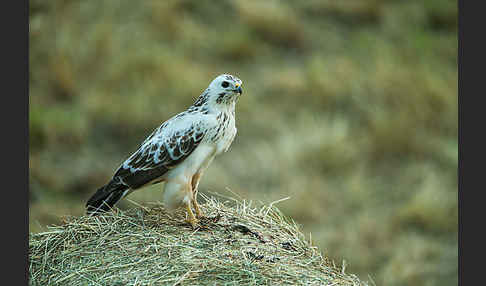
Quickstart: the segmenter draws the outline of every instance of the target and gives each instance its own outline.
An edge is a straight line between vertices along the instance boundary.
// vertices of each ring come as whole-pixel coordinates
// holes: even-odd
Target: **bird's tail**
[[[128,186],[120,182],[114,181],[116,180],[111,180],[108,184],[98,189],[96,193],[87,201],[86,206],[87,214],[91,214],[96,215],[102,212],[108,211],[123,197],[127,194]]]

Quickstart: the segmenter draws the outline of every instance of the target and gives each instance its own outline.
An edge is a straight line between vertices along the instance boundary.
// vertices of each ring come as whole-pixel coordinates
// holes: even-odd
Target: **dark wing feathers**
[[[118,178],[132,189],[136,189],[145,185],[151,182],[156,184],[158,178],[164,175],[167,171],[175,166],[186,158],[192,153],[202,140],[204,136],[204,132],[190,128],[190,129],[182,134],[178,132],[174,134],[165,140],[157,140],[156,136],[151,135],[151,140],[146,140],[138,150],[129,158],[122,165],[115,173],[114,178]]]

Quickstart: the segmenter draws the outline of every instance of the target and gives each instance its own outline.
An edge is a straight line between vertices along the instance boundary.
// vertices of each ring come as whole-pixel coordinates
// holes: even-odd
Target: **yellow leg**
[[[197,225],[198,221],[193,212],[191,208],[191,204],[190,201],[186,203],[186,208],[188,217],[186,218],[186,222],[190,223],[193,228]]]
[[[192,181],[191,185],[192,185],[193,198],[192,202],[196,213],[197,218],[205,217],[204,216],[204,214],[200,208],[198,202],[197,204],[197,199],[198,187],[200,179],[202,175],[202,173],[197,173],[192,177]]]
[[[194,209],[195,207],[196,216],[197,218],[201,218],[204,217],[204,214],[200,208],[195,198],[193,201]]]
[[[177,178],[167,181],[164,192],[164,203],[166,207],[169,211],[173,211],[180,206],[181,202],[184,204],[187,212],[186,221],[191,224],[194,228],[198,222],[192,210],[192,203],[194,196],[192,189],[191,182],[185,178]]]

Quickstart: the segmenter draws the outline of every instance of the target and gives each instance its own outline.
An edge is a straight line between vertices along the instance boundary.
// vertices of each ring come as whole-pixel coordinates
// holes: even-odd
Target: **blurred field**
[[[238,135],[229,151],[215,160],[201,181],[200,191],[267,203],[291,196],[277,207],[301,224],[304,232],[312,234],[312,241],[339,265],[345,258],[348,273],[356,273],[366,281],[369,274],[378,285],[457,285],[457,209],[457,2],[446,0],[407,1],[363,0],[321,1],[131,1],[127,0],[85,1],[52,1],[30,0],[29,138],[30,232],[44,231],[46,225],[60,223],[62,215],[82,215],[87,198],[111,177],[113,172],[150,132],[168,118],[189,106],[215,76],[225,72],[235,74],[243,80],[244,93],[236,108]],[[140,203],[162,200],[161,185],[131,194],[129,198]],[[135,207],[127,201],[121,201],[119,208]]]

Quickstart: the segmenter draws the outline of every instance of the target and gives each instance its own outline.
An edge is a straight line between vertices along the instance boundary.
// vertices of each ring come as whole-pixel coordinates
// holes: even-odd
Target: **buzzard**
[[[133,191],[149,185],[165,182],[163,200],[166,207],[173,210],[183,203],[187,211],[187,221],[194,227],[203,214],[197,202],[198,185],[202,175],[216,155],[226,152],[234,139],[237,132],[235,125],[235,104],[242,92],[242,80],[230,74],[222,74],[215,78],[206,89],[187,110],[174,116],[166,121],[149,135],[132,155],[122,163],[108,183],[97,190],[87,202],[86,207],[87,213],[94,215],[110,210],[117,202]],[[192,206],[196,214],[193,214]]]

